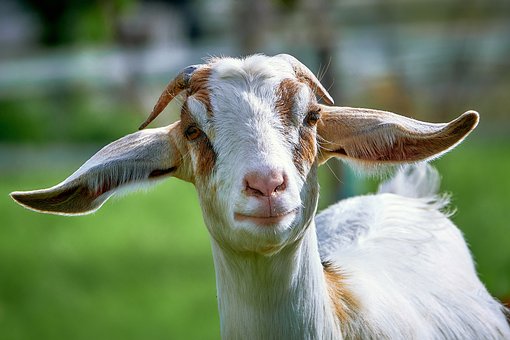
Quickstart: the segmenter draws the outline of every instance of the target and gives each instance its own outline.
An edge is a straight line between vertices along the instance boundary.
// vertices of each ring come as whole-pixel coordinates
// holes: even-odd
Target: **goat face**
[[[142,129],[150,123],[174,97],[185,91],[180,121],[166,127],[143,130],[124,137],[104,147],[65,181],[51,188],[10,194],[18,203],[36,211],[58,214],[85,214],[96,210],[120,187],[172,176],[193,182],[197,188],[209,232],[219,245],[233,250],[272,254],[300,237],[312,218],[316,208],[318,193],[316,174],[318,165],[331,157],[337,157],[364,165],[411,162],[431,159],[453,148],[478,124],[478,114],[470,110],[448,124],[425,123],[384,111],[322,105],[317,103],[315,95],[319,95],[328,105],[333,104],[330,96],[310,71],[293,57],[286,55],[271,57],[257,55],[244,59],[216,58],[206,64],[187,67],[168,84]]]
[[[316,176],[317,163],[316,126],[321,110],[310,87],[298,79],[292,65],[280,57],[256,56],[246,60],[232,59],[221,59],[210,63],[207,72],[202,72],[203,79],[192,77],[191,82],[201,83],[200,87],[191,86],[195,92],[190,92],[181,114],[182,134],[188,140],[189,159],[209,231],[219,244],[231,247],[239,251],[274,252],[299,236],[314,214],[318,195]]]

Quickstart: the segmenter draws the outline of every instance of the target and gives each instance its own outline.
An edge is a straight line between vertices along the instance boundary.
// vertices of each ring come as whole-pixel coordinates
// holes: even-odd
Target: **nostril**
[[[265,196],[265,194],[259,190],[255,188],[251,187],[249,183],[246,183],[245,190],[245,191],[248,195],[249,196],[261,196],[259,197]]]
[[[283,191],[286,189],[286,183],[284,180],[284,182],[277,186],[274,191],[275,193]]]
[[[283,172],[279,171],[271,171],[267,173],[256,172],[252,172],[247,174],[244,179],[245,189],[245,193],[249,196],[263,197],[267,197],[283,192],[286,188],[286,177]]]

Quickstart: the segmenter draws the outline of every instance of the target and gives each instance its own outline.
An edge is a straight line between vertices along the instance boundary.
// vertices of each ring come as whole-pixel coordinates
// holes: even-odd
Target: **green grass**
[[[147,194],[131,195],[108,202],[105,208],[92,215],[72,218],[37,214],[17,207],[5,196],[9,191],[51,185],[64,177],[59,175],[28,174],[5,177],[0,190],[4,194],[1,200],[0,255],[0,327],[2,339],[219,339],[219,327],[213,265],[207,233],[203,224],[197,198],[191,185],[175,180],[169,180]]]
[[[139,193],[110,201],[94,215],[73,218],[37,214],[20,208],[7,197],[8,191],[38,188],[52,185],[63,179],[71,169],[43,172],[22,169],[16,174],[3,174],[0,183],[0,339],[219,339],[219,328],[213,267],[208,236],[203,223],[196,195],[192,186],[177,180],[169,180],[147,193]],[[476,259],[481,277],[492,293],[501,298],[510,296],[510,230],[509,226],[510,144],[470,140],[435,163],[443,177],[442,189],[453,193],[453,206],[458,209],[453,218],[465,234]]]
[[[442,190],[452,193],[452,207],[456,208],[456,212],[452,219],[463,232],[473,254],[480,277],[495,296],[510,302],[510,143],[506,140],[487,142],[480,140],[469,140],[458,148],[437,161],[437,167],[442,175]]]

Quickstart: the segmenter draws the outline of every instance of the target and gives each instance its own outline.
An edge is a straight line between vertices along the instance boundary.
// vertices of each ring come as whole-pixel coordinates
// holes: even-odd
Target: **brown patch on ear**
[[[433,156],[443,150],[446,150],[456,144],[459,139],[459,134],[464,135],[470,127],[460,123],[449,127],[441,132],[441,136],[430,136],[422,137],[414,135],[410,136],[406,135],[406,131],[402,131],[402,135],[394,139],[392,143],[388,143],[381,139],[377,139],[372,136],[368,138],[364,136],[358,136],[356,140],[352,140],[344,146],[334,150],[333,153],[339,156],[345,155],[352,158],[368,161],[383,162],[410,162],[419,161]],[[358,144],[363,146],[355,146],[352,144]]]
[[[402,129],[402,133],[403,137],[395,139],[394,143],[388,146],[387,150],[380,152],[365,155],[368,160],[380,162],[408,162],[419,161],[431,157],[439,151],[446,150],[458,143],[460,138],[464,136],[471,131],[478,121],[478,115],[473,115],[468,113],[460,117],[449,124],[445,124],[445,128],[432,135],[422,137],[414,135],[410,136]],[[353,155],[360,158],[364,155]]]
[[[188,90],[188,95],[192,96],[204,104],[208,113],[208,114],[212,115],[213,113],[210,101],[210,92],[208,87],[208,83],[211,73],[211,68],[205,67],[194,72],[190,80],[190,86]]]
[[[372,163],[393,163],[422,161],[443,154],[461,142],[476,126],[478,122],[478,114],[473,111],[469,111],[449,123],[432,123],[422,122],[409,118],[384,111],[343,107],[333,108],[323,106],[323,115],[317,126],[318,140],[320,144],[319,162],[322,163],[332,156],[346,157],[363,162]]]
[[[345,284],[345,277],[338,268],[336,268],[329,262],[323,262],[323,269],[329,295],[336,315],[341,325],[345,325],[353,320],[356,312],[359,310],[359,303],[352,293],[347,288]]]

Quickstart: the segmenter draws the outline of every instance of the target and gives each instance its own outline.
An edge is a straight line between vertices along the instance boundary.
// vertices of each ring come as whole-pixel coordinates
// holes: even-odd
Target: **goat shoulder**
[[[412,168],[403,168],[394,178],[382,185],[379,194],[351,198],[340,202],[327,209],[316,217],[317,230],[321,259],[341,269],[344,282],[358,301],[358,315],[351,322],[349,328],[363,338],[452,339],[466,338],[477,339],[493,339],[510,338],[508,328],[500,306],[489,294],[477,276],[470,253],[460,231],[442,211],[448,201],[437,196],[431,187],[438,188],[438,179],[436,171],[419,166]]]

